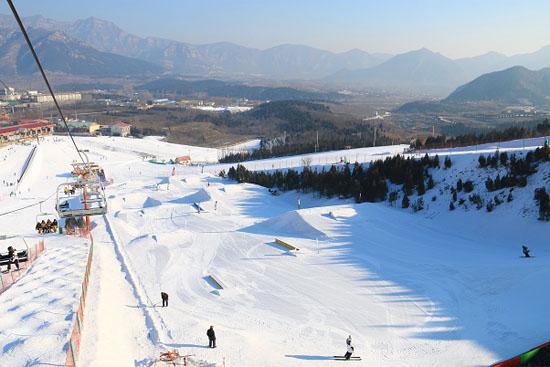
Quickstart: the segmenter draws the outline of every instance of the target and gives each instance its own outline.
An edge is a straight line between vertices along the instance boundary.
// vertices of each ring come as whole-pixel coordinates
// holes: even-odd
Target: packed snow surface
[[[471,210],[448,211],[449,196],[439,190],[460,176],[480,180],[475,169],[480,147],[452,151],[453,168],[433,174],[439,186],[425,194],[427,209],[417,214],[384,203],[362,204],[290,192],[275,196],[260,186],[230,182],[215,176],[224,166],[188,167],[165,165],[148,164],[144,156],[172,157],[190,153],[202,161],[215,161],[220,151],[164,143],[151,139],[77,138],[77,142],[114,182],[106,190],[110,213],[93,218],[95,249],[79,366],[152,366],[160,351],[174,349],[215,366],[285,366],[340,365],[331,357],[345,353],[345,339],[351,334],[356,353],[364,359],[356,365],[375,366],[480,366],[504,359],[550,339],[550,320],[547,316],[550,296],[543,288],[550,275],[550,249],[547,245],[549,225],[535,219],[532,188],[550,184],[548,167],[533,176],[524,191],[514,191],[515,200],[497,208],[493,213]],[[87,252],[82,239],[50,235],[46,240],[47,251],[18,283],[0,297],[0,364],[18,367],[44,364],[63,365],[62,351],[67,341]],[[11,185],[33,147],[21,145],[0,149],[0,174],[5,183],[0,190],[0,214],[44,200],[44,204],[3,216],[2,232],[31,237],[38,211],[53,211],[52,193],[58,184],[68,180],[69,163],[78,158],[67,139],[56,137],[40,143],[40,165],[32,163],[24,191]],[[349,160],[367,162],[402,152],[403,145],[323,153],[246,163],[250,169],[280,169],[303,165],[324,166]],[[205,329],[214,324],[218,348],[209,350]],[[520,244],[528,244],[536,258],[520,259]],[[300,249],[292,252],[274,242],[276,237]],[[169,293],[169,307],[161,308],[160,291]],[[523,141],[499,149],[523,150]],[[209,276],[223,283],[220,290]],[[428,200],[432,195],[440,197],[434,202]]]

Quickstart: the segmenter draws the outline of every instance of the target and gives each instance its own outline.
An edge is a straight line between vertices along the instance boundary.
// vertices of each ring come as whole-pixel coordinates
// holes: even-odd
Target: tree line
[[[439,156],[430,157],[426,155],[419,160],[399,155],[375,161],[366,166],[358,163],[339,166],[333,165],[328,169],[314,170],[309,167],[305,167],[300,171],[292,169],[271,172],[259,171],[250,171],[240,164],[229,169],[227,173],[228,178],[236,181],[257,184],[271,189],[276,188],[282,191],[297,190],[304,192],[316,192],[323,196],[328,197],[354,198],[356,202],[378,202],[386,200],[388,196],[388,182],[401,186],[406,198],[415,192],[421,195],[436,185],[429,170],[441,168]],[[452,163],[448,156],[443,164],[445,168],[451,167]],[[390,195],[390,201],[396,201],[398,193],[394,191]],[[225,176],[225,172],[221,172],[221,176]]]

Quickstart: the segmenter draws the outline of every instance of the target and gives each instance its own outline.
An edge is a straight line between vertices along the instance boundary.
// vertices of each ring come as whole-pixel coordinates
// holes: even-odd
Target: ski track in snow
[[[508,150],[522,155],[523,147],[541,144],[539,139],[436,151],[439,155],[452,154],[453,168],[433,171],[438,187],[425,195],[426,210],[415,214],[383,204],[361,204],[288,192],[274,198],[262,187],[225,181],[214,175],[228,164],[202,167],[176,167],[176,176],[171,176],[172,166],[153,165],[142,160],[145,155],[166,158],[187,154],[200,161],[215,161],[219,151],[158,142],[152,139],[77,138],[77,143],[90,151],[90,158],[100,164],[114,183],[107,190],[110,214],[94,218],[95,250],[79,365],[151,366],[160,351],[173,348],[218,366],[283,366],[338,365],[330,356],[343,353],[345,337],[352,334],[361,365],[396,366],[486,365],[549,339],[550,321],[546,318],[549,296],[540,290],[540,280],[550,277],[550,250],[540,241],[548,235],[548,224],[536,221],[532,203],[533,188],[550,182],[548,166],[530,178],[528,188],[514,190],[514,202],[502,204],[494,213],[461,208],[448,212],[449,193],[443,188],[462,176],[483,187],[484,173],[474,169],[479,153]],[[88,251],[82,239],[50,235],[46,241],[47,251],[18,283],[0,297],[0,361],[13,367],[62,362]],[[0,187],[1,212],[47,199],[58,184],[68,179],[69,163],[77,158],[66,137],[46,138],[25,182],[25,189],[10,198],[11,186]],[[403,145],[314,154],[245,163],[249,169],[281,169],[300,166],[308,156],[313,167],[321,167],[347,159],[367,162],[402,152]],[[18,174],[32,146],[0,147],[0,178],[9,182]],[[40,208],[32,207],[4,217],[5,233],[33,237],[34,219]],[[218,337],[218,349],[206,349],[206,328],[214,324]],[[529,264],[517,255],[521,243],[528,243],[537,256]],[[293,254],[273,242],[278,237],[301,249]],[[161,290],[170,293],[169,308],[159,307]],[[206,280],[212,274],[225,286],[219,290]],[[53,211],[53,197],[44,202],[42,211]],[[298,195],[303,209],[295,210]],[[198,203],[204,210],[199,214],[193,204]],[[486,171],[495,177],[499,170]]]

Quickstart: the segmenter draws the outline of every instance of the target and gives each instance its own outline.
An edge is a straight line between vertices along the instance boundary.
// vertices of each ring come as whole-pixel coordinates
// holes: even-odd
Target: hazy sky
[[[334,51],[344,51],[357,47],[370,52],[397,53],[425,47],[453,58],[476,55],[495,50],[507,54],[530,52],[550,43],[550,0],[293,0],[55,0],[14,0],[22,16],[39,14],[59,20],[72,20],[93,16],[112,21],[129,32],[144,36],[149,35],[196,43],[227,41],[262,49],[285,43],[304,44]],[[0,4],[0,12],[9,13],[6,3],[2,0]]]

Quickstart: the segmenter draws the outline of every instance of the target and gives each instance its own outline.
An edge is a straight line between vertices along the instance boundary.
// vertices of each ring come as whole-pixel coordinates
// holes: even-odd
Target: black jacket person
[[[161,292],[162,306],[163,307],[168,307],[168,294],[164,292]]]
[[[211,327],[208,329],[206,334],[207,334],[209,341],[209,347],[212,348],[216,348],[216,338],[213,326],[209,326]]]

